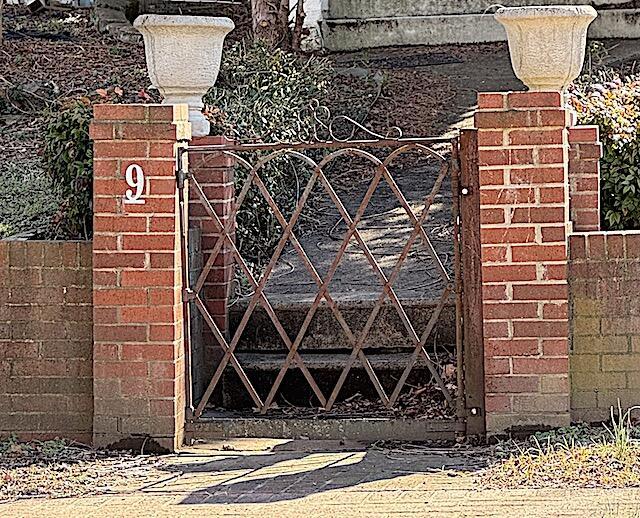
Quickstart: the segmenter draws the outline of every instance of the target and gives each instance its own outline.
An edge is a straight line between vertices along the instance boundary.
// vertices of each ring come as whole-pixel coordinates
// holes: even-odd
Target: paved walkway
[[[329,444],[304,442],[304,447],[284,441],[248,441],[196,447],[164,460],[166,475],[152,484],[117,495],[49,500],[41,499],[20,501],[0,506],[0,517],[108,517],[221,516],[298,517],[423,516],[438,517],[508,516],[512,518],[564,516],[587,517],[640,517],[640,490],[480,490],[473,475],[487,463],[482,455],[447,451],[403,448],[389,449],[362,448],[356,445],[334,448]]]

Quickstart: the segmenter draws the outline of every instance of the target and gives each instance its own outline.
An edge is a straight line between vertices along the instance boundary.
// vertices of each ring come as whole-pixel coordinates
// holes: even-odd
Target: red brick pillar
[[[181,278],[182,272],[179,231],[179,210],[175,174],[177,141],[191,137],[186,105],[100,105],[95,107],[91,133],[94,144],[94,220],[93,256],[94,310],[94,445],[99,446],[138,446],[146,440],[146,448],[160,447],[172,450],[181,446],[185,411],[183,322],[181,295]]]
[[[569,179],[570,201],[570,213],[574,231],[579,232],[596,231],[600,230],[600,165],[599,161],[602,156],[602,146],[599,140],[599,128],[595,126],[577,126],[569,129]]]
[[[569,227],[568,168],[568,129],[571,117],[564,107],[560,93],[546,92],[480,93],[475,121],[478,129],[481,195],[481,227],[485,352],[487,430],[490,434],[549,426],[563,426],[569,423],[568,343],[567,238]]]
[[[220,152],[212,151],[198,152],[194,150],[189,152],[189,169],[201,188],[224,226],[232,215],[235,194],[233,169],[235,162],[233,158]],[[225,242],[206,280],[203,291],[204,301],[219,328],[224,334],[228,333],[228,304],[234,272],[234,263],[230,246]],[[190,207],[189,222],[190,226],[200,228],[201,232],[202,250],[205,262],[221,235],[213,220],[199,203],[195,190],[191,189],[192,203]],[[225,137],[195,137],[192,142],[192,146],[207,146],[220,145],[230,143]],[[221,351],[214,338],[205,342],[215,345],[215,352]],[[205,333],[210,334],[207,327]]]

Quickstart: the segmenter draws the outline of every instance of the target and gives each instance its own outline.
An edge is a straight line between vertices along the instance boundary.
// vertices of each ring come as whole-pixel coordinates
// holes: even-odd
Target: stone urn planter
[[[164,97],[163,104],[188,104],[193,136],[204,136],[209,134],[210,125],[202,113],[203,103],[202,98],[217,79],[221,61],[224,38],[235,26],[230,18],[169,15],[156,15],[144,14],[134,20],[134,27],[143,35],[148,72],[152,83]]]
[[[587,29],[590,24],[597,16],[595,9],[589,6],[530,6],[526,7],[501,8],[496,13],[494,18],[506,28],[512,65],[516,76],[532,91],[562,91],[580,74],[585,56]]]

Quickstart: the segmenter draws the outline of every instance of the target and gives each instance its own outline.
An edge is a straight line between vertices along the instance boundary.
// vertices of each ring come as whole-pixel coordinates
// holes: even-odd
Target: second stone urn
[[[587,30],[589,25],[597,16],[596,10],[591,6],[537,6],[502,8],[496,12],[495,17],[506,29],[513,68],[516,76],[532,91],[562,91],[580,74],[585,56]]]
[[[208,136],[210,126],[202,113],[203,103],[202,98],[215,83],[220,68],[223,43],[226,36],[234,27],[233,21],[228,18],[172,15],[153,15],[148,14],[137,17],[133,26],[143,34],[148,72],[152,83],[160,92],[164,99],[163,104],[188,104],[193,136]]]

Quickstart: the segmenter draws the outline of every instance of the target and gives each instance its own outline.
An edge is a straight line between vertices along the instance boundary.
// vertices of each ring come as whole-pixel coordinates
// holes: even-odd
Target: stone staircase
[[[391,46],[430,45],[506,41],[505,31],[492,15],[496,4],[512,7],[532,4],[525,0],[503,0],[492,5],[492,0],[424,0],[417,2],[413,0],[330,0],[321,23],[323,46],[330,51],[348,51]],[[635,0],[597,0],[590,2],[583,0],[536,0],[536,5],[566,5],[590,3],[599,10],[599,16],[590,27],[589,36],[593,38],[640,38],[640,7]]]

